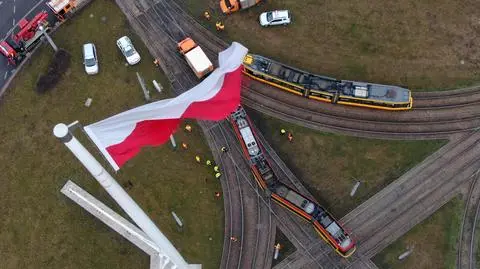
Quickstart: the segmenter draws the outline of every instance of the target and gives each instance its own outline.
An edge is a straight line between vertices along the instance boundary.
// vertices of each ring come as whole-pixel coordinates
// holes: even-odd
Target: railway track
[[[448,138],[452,135],[462,133],[468,130],[476,130],[480,124],[480,117],[474,116],[467,116],[462,119],[460,115],[456,115],[457,119],[450,119],[440,120],[433,123],[426,120],[417,122],[395,121],[384,121],[368,120],[353,118],[347,118],[331,113],[326,113],[320,109],[314,108],[310,109],[306,109],[299,103],[286,102],[277,98],[272,98],[257,91],[252,91],[244,90],[243,99],[244,104],[268,115],[296,124],[322,131],[327,131],[370,138],[403,139],[444,139]],[[468,108],[469,112],[472,112],[473,108]],[[281,91],[276,94],[286,94]],[[316,101],[310,101],[315,105]],[[430,117],[425,114],[425,118]]]
[[[168,4],[164,1],[142,1],[133,4],[118,0],[119,5],[123,4],[124,8],[129,5],[141,5],[133,8],[134,12],[126,13],[131,22],[137,20],[135,28],[137,32],[148,45],[152,54],[162,59],[162,67],[171,81],[174,88],[181,88],[181,82],[186,78],[193,79],[190,70],[186,73],[185,69],[189,70],[181,57],[172,53],[175,49],[175,45],[172,41],[173,35],[169,28],[179,27],[200,43],[211,59],[216,59],[216,54],[225,47],[225,43],[221,41],[208,31],[202,27],[187,15],[173,2],[167,2],[171,6],[166,10],[171,13],[161,13],[161,9],[152,10],[144,7],[145,3],[156,4]],[[425,101],[422,109],[409,111],[409,113],[384,113],[383,111],[367,112],[369,110],[323,104],[315,102],[315,105],[309,103],[308,99],[291,97],[279,100],[291,105],[290,100],[295,100],[294,104],[300,100],[307,113],[314,112],[319,109],[323,112],[352,119],[365,118],[372,121],[398,122],[398,128],[402,128],[409,119],[436,121],[439,125],[455,121],[459,124],[464,124],[457,128],[458,132],[448,133],[442,132],[439,126],[437,134],[431,134],[436,138],[450,137],[450,135],[471,130],[468,126],[476,123],[478,116],[478,110],[475,102],[455,101],[461,99],[452,96],[466,95],[463,90],[450,94],[451,101],[443,103],[439,101],[435,104]],[[310,245],[301,243],[300,235],[296,235],[288,226],[292,221],[281,218],[275,213],[283,211],[279,209],[270,209],[277,224],[281,226],[285,221],[286,230],[285,234],[294,242],[299,241],[300,249],[307,252],[303,256],[310,256],[305,264],[320,265],[318,260],[310,252]],[[154,16],[162,16],[175,20],[175,24],[164,21],[156,22],[150,18]],[[274,96],[281,91],[263,85],[261,90],[267,91]],[[322,126],[318,127],[318,123],[308,121],[308,117],[305,124],[310,124],[310,127],[324,128],[331,130],[330,126]],[[265,97],[252,106],[255,110],[264,106]],[[345,266],[341,264],[332,264],[330,268],[342,268],[346,267],[356,268],[350,263]],[[425,137],[420,131],[415,134],[410,134],[409,138]],[[479,91],[474,89],[468,94],[472,95]],[[280,105],[272,106],[273,110],[283,105],[279,101]],[[246,89],[253,92],[251,85],[247,85]],[[153,13],[146,17],[144,11]],[[438,99],[443,98],[432,95],[432,99]],[[270,98],[273,103],[277,98]],[[397,134],[392,138],[400,138]],[[301,225],[293,221],[294,225]],[[444,97],[449,94],[442,93]],[[307,230],[301,230],[303,234]],[[138,9],[136,14],[134,8]]]
[[[237,148],[237,142],[234,137],[227,138],[225,128],[220,124],[199,123],[206,134],[209,143],[215,154],[215,158],[231,175],[227,177],[228,181],[222,184],[225,195],[226,221],[224,247],[221,268],[268,268],[273,254],[274,231],[270,201],[259,195],[256,184],[241,184],[239,177],[247,181],[252,181],[245,176],[245,169],[250,176],[250,170],[248,166],[239,164],[235,159],[243,159],[239,150],[236,156],[229,159],[218,155],[218,149],[222,143],[227,144],[232,148]],[[184,64],[184,59],[175,54],[169,56],[165,48],[175,50],[175,39],[184,37],[183,30],[180,25],[160,19],[151,19],[161,17],[171,19],[173,16],[167,12],[166,2],[158,1],[165,9],[157,8],[148,8],[147,15],[141,11],[141,7],[135,6],[140,9],[135,13],[127,13],[127,17],[134,22],[138,32],[144,32],[148,29],[155,29],[153,34],[163,37],[159,43],[149,35],[141,35],[142,39],[148,44],[152,54],[156,56],[161,56],[162,64],[166,67],[173,67],[168,70],[167,75],[172,82],[175,93],[179,94],[198,82],[192,77],[190,69]],[[292,226],[277,216],[275,222],[290,227]],[[230,235],[237,236],[240,241],[233,243],[230,239]],[[164,32],[162,27],[177,27],[177,30],[168,29]],[[235,163],[233,168],[227,161]],[[120,2],[121,7],[128,4]],[[232,174],[236,170],[237,175]],[[263,230],[258,228],[264,226]]]
[[[460,191],[459,187],[469,181],[472,175],[480,166],[480,131],[472,135],[453,142],[441,153],[421,164],[398,180],[396,186],[389,186],[361,205],[342,219],[346,226],[350,228],[355,227],[355,234],[360,246],[359,252],[370,258],[411,228],[434,212]],[[411,176],[415,176],[412,181]]]
[[[465,208],[464,212],[460,231],[459,236],[459,242],[457,248],[457,269],[475,269],[475,234],[476,224],[480,208],[480,194],[479,173],[480,170],[476,172],[476,173],[474,178],[471,183],[466,199]]]
[[[353,235],[357,240],[358,250],[351,259],[350,264],[344,268],[362,268],[368,265],[367,260],[372,257],[409,230],[432,214],[439,208],[461,192],[461,187],[469,184],[472,177],[480,167],[480,133],[476,132],[473,136],[464,136],[448,144],[394,182],[388,186],[341,219],[346,227],[353,230]],[[290,262],[294,262],[299,265],[305,264],[308,259],[299,253],[295,253],[288,257]],[[314,251],[321,251],[320,247],[315,247]]]

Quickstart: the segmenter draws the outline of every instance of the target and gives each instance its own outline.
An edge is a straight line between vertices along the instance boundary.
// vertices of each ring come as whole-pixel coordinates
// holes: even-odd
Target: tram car
[[[399,86],[377,84],[345,80],[340,80],[330,77],[313,74],[291,67],[259,55],[251,54],[247,54],[243,63],[243,73],[254,79],[297,95],[316,100],[330,103],[347,105],[395,111],[411,109],[413,101],[410,90]]]
[[[244,154],[251,166],[252,171],[257,182],[261,188],[271,194],[271,198],[283,207],[293,212],[312,224],[320,237],[332,246],[340,256],[347,258],[352,255],[356,250],[356,246],[354,241],[342,227],[339,222],[334,219],[332,215],[319,205],[308,199],[281,182],[273,172],[271,166],[265,156],[252,127],[251,121],[243,108],[240,105],[237,110],[231,114],[230,119],[237,137],[239,139]]]

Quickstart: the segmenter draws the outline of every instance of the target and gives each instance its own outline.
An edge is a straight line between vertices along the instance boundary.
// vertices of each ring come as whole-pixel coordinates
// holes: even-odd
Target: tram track
[[[470,184],[468,194],[465,201],[465,207],[459,234],[459,240],[457,248],[457,269],[474,269],[475,267],[474,251],[475,235],[476,224],[480,208],[480,197],[479,170],[476,173],[474,178]]]
[[[404,139],[427,139],[438,138],[442,139],[458,133],[470,131],[480,126],[480,111],[478,107],[480,100],[480,86],[440,92],[414,92],[414,107],[411,111],[399,112],[392,112],[357,108],[318,102],[297,96],[258,82],[252,81],[249,86],[244,84],[243,99],[252,99],[248,95],[256,94],[255,97],[268,96],[268,100],[264,98],[251,102],[250,107],[256,110],[263,111],[268,105],[272,116],[276,116],[275,111],[287,104],[292,107],[302,108],[302,113],[306,115],[317,113],[317,116],[326,118],[333,117],[342,122],[343,129],[334,124],[325,124],[304,118],[300,122],[305,125],[326,131],[343,132],[352,135],[359,133],[364,137],[387,138],[392,134],[392,139],[399,139],[399,132],[388,131],[397,128],[401,130],[405,128],[419,129],[404,135]],[[227,45],[178,7],[176,11],[182,14],[183,21],[188,21],[191,32],[198,39],[206,42],[206,48],[216,53]],[[370,132],[362,132],[359,126],[365,128],[354,121],[360,118],[371,126]],[[297,111],[293,109],[286,113],[281,113],[284,119]],[[299,118],[292,115],[290,122],[294,123]],[[427,131],[422,131],[421,124],[426,126],[422,129]],[[207,37],[202,40],[202,36]]]
[[[459,187],[469,180],[473,172],[480,167],[480,158],[478,154],[480,150],[480,132],[474,135],[454,144],[451,150],[431,162],[420,165],[417,169],[421,169],[421,173],[410,173],[415,176],[414,180],[409,180],[409,174],[400,179],[401,183],[393,188],[386,188],[377,194],[368,201],[358,207],[341,220],[349,228],[355,228],[355,236],[359,242],[359,251],[369,258],[378,251],[415,225],[424,219],[449,200],[454,194],[459,192]],[[381,199],[382,203],[375,203]]]
[[[309,128],[324,131],[328,131],[345,134],[349,134],[368,138],[403,139],[446,139],[455,134],[462,133],[469,130],[476,130],[480,123],[480,117],[470,117],[463,119],[442,120],[437,122],[416,122],[412,123],[388,121],[383,122],[358,119],[345,118],[331,114],[305,109],[297,104],[284,103],[278,99],[274,99],[255,91],[243,95],[243,103],[252,108],[263,113],[279,119]],[[464,126],[468,124],[468,127]]]
[[[473,100],[471,103],[448,101],[451,103],[438,103],[436,104],[425,102],[425,107],[431,106],[431,108],[412,110],[409,116],[407,117],[407,113],[383,113],[383,111],[371,111],[367,113],[365,109],[358,109],[327,104],[316,103],[316,106],[326,105],[320,109],[331,113],[357,119],[364,116],[373,120],[382,120],[387,121],[392,120],[392,116],[405,114],[405,116],[393,120],[399,122],[398,126],[401,128],[400,122],[407,121],[408,117],[413,116],[419,119],[425,117],[426,120],[455,120],[455,118],[470,118],[475,120],[477,116],[476,104]],[[185,76],[193,77],[191,73],[185,73],[186,64],[179,55],[171,55],[175,49],[175,45],[165,39],[159,43],[155,43],[163,38],[159,37],[162,32],[156,29],[158,26],[161,30],[165,25],[159,27],[157,23],[153,22],[151,19],[145,18],[146,23],[143,30],[141,28],[136,32],[145,40],[149,40],[148,45],[154,43],[155,48],[149,48],[152,54],[159,57],[165,61],[161,63],[168,76],[175,88]],[[211,33],[197,23],[192,21],[191,17],[179,11],[173,13],[178,24],[183,26],[188,25],[188,34],[198,42],[210,57],[214,56],[227,45],[217,41],[218,39]],[[305,105],[310,100],[294,96],[287,99],[301,99],[304,104],[302,107],[307,108],[307,111],[311,110],[313,105],[309,104]],[[435,138],[441,138],[450,137],[451,134],[443,134],[437,135],[434,134]],[[276,221],[280,220],[275,210],[270,209]],[[308,252],[308,245],[302,244],[301,250]],[[409,139],[425,135],[420,133],[412,135]],[[264,106],[261,102],[254,105],[254,109]],[[343,268],[344,266],[333,264],[331,268]],[[153,33],[142,34],[137,32],[143,32],[145,31],[152,31]],[[273,92],[281,92],[277,89],[267,89]],[[432,95],[433,99],[442,99],[436,95]],[[290,234],[294,241],[298,240],[295,236]],[[177,4],[174,2],[167,2],[173,6]],[[465,93],[455,93],[457,97]],[[472,130],[467,128],[460,132]],[[474,93],[479,90],[473,90],[469,93]],[[318,263],[314,259],[309,262]],[[462,123],[464,119],[460,119],[458,122]],[[163,1],[155,1],[155,3],[161,2],[167,3]],[[446,96],[449,93],[437,95],[442,95]],[[420,100],[423,97],[415,97]],[[129,15],[135,19],[136,16]],[[269,88],[264,85],[262,88]],[[248,87],[246,87],[250,90],[255,90]],[[177,10],[174,8],[167,10]],[[123,1],[117,0],[118,3]],[[287,226],[287,234],[289,234]]]

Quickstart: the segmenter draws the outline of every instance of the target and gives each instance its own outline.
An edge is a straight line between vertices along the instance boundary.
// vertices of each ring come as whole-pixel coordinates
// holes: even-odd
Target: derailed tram
[[[328,212],[324,208],[300,194],[279,180],[273,172],[271,166],[263,153],[263,148],[258,142],[250,120],[243,107],[239,106],[237,110],[231,114],[230,121],[239,140],[245,156],[249,161],[252,171],[257,182],[263,190],[268,190],[272,199],[283,207],[288,209],[312,224],[319,235],[323,239],[333,247],[339,255],[346,258],[352,255],[356,251],[356,246],[354,241],[337,220]]]
[[[312,74],[283,64],[259,55],[251,54],[247,54],[243,63],[244,68],[243,73],[254,79],[297,95],[316,100],[335,104],[339,104],[395,111],[402,110],[408,110],[412,108],[413,100],[410,89],[397,86],[361,82],[344,80],[339,80],[330,77]]]

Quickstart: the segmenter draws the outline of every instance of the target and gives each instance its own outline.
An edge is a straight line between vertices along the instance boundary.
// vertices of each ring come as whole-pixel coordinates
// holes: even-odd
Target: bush
[[[69,67],[70,63],[71,56],[68,52],[63,49],[59,49],[54,55],[52,60],[49,65],[47,73],[39,78],[36,84],[36,92],[40,93],[44,93],[48,90],[53,88],[60,80],[62,76]]]

